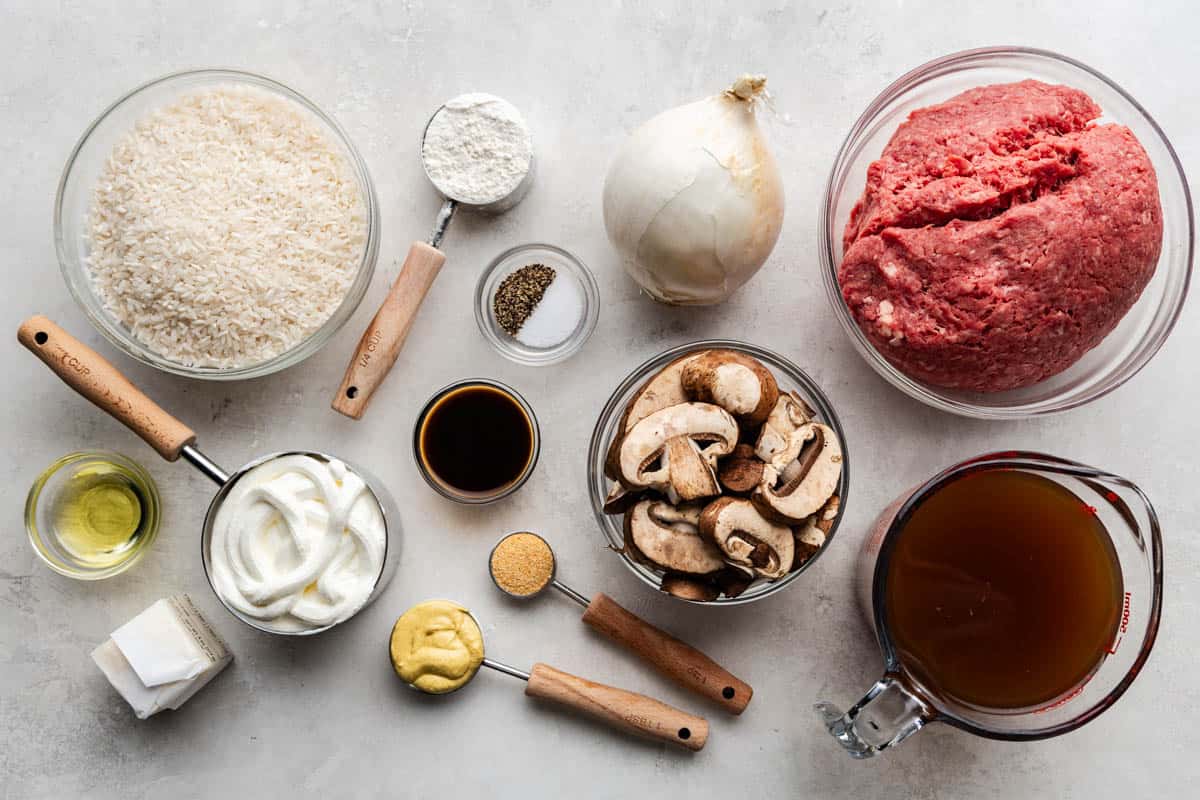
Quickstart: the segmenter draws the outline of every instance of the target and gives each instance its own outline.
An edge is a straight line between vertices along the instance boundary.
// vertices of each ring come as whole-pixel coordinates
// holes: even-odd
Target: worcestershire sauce
[[[451,489],[464,494],[490,494],[516,481],[525,472],[533,455],[533,434],[531,422],[517,400],[507,393],[492,386],[474,385],[455,389],[437,400],[427,413],[419,433],[419,454],[426,467],[434,477]]]
[[[966,474],[934,490],[911,514],[896,538],[886,579],[887,618],[893,640],[907,669],[931,691],[971,705],[994,709],[1015,709],[1048,704],[1079,686],[1101,663],[1113,641],[1122,612],[1123,584],[1112,542],[1094,510],[1059,482],[1018,470],[995,469]]]

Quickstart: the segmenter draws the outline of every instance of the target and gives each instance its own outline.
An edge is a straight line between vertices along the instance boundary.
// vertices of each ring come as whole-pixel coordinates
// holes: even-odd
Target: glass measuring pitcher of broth
[[[987,455],[955,465],[897,499],[878,516],[860,555],[857,580],[861,604],[872,623],[885,659],[884,676],[847,712],[823,701],[815,707],[830,734],[855,758],[867,758],[897,744],[932,722],[944,722],[983,737],[1007,740],[1043,739],[1070,731],[1097,717],[1124,693],[1147,660],[1159,627],[1162,593],[1161,533],[1155,511],[1142,491],[1129,480],[1081,464],[1037,453],[1006,452]]]

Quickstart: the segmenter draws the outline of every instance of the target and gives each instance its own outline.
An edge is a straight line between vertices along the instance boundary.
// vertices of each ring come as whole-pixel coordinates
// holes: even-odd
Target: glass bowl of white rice
[[[167,372],[201,379],[228,380],[258,377],[295,365],[320,349],[354,313],[375,271],[380,227],[377,199],[366,165],[340,126],[300,93],[266,77],[240,71],[207,69],[171,74],[138,87],[115,102],[88,127],[68,159],[58,189],[55,211],[55,244],[66,284],[95,327],[110,341],[133,358]]]

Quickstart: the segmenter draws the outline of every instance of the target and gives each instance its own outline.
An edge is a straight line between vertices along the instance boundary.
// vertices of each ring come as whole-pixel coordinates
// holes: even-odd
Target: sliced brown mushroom
[[[742,594],[753,583],[755,576],[753,572],[747,572],[734,566],[727,566],[727,568],[713,576],[713,581],[723,594],[730,598],[735,598]]]
[[[691,400],[710,403],[721,406],[746,425],[755,426],[767,419],[779,396],[778,386],[772,373],[759,361],[740,352],[719,349],[707,352],[683,364],[681,375],[683,390]]]
[[[603,504],[603,513],[612,515],[624,513],[641,499],[642,492],[628,490],[618,482],[614,482]]]
[[[708,351],[701,351],[687,354],[669,363],[639,388],[627,404],[614,434],[613,440],[610,444],[606,465],[612,462],[626,432],[644,418],[655,412],[671,406],[686,403],[689,399],[683,390],[681,379],[682,370],[687,362],[703,355]],[[616,480],[615,473],[607,476]]]
[[[715,468],[717,458],[731,452],[737,441],[737,425],[732,416],[718,406],[702,403],[684,403],[656,411],[632,427],[623,438],[620,446],[611,455],[605,470],[629,490],[652,489],[666,493],[671,483],[671,459],[665,455],[668,442],[678,437],[687,437],[697,444],[699,453],[711,468]]]
[[[736,495],[748,495],[760,484],[765,463],[756,457],[754,446],[746,444],[738,444],[730,455],[721,461],[718,472],[718,478],[722,487],[727,491]]]
[[[705,602],[714,600],[720,595],[720,590],[716,584],[710,581],[700,580],[694,577],[672,573],[663,576],[661,584],[661,590],[674,596],[689,600]]]
[[[720,550],[730,564],[753,572],[757,576],[773,580],[784,576],[791,568],[794,556],[794,543],[792,531],[787,526],[779,525],[763,517],[752,502],[743,498],[721,497],[706,506],[699,520],[700,532]]]
[[[762,429],[762,425],[753,425],[743,422],[739,422],[739,444],[745,444],[753,449],[757,441]]]
[[[800,526],[793,529],[795,548],[792,571],[797,569],[823,547],[829,532],[839,511],[840,503],[839,498],[835,493],[825,504],[819,512],[811,516]]]
[[[756,452],[759,458],[765,462],[770,462],[777,453],[787,448],[794,433],[809,424],[815,414],[805,401],[795,392],[779,395],[778,399],[760,430],[756,444]]]
[[[626,547],[631,556],[643,563],[671,572],[695,576],[710,575],[725,567],[721,551],[700,535],[699,522],[702,508],[698,505],[673,506],[664,501],[647,499],[639,502],[627,512],[624,520]]]
[[[662,454],[662,464],[669,474],[669,481],[666,491],[669,501],[674,504],[712,497],[721,493],[715,470],[707,458],[703,455],[697,442],[688,436],[679,436],[667,441]]]
[[[786,448],[775,453],[768,463],[759,486],[751,498],[763,515],[775,521],[794,525],[802,523],[807,517],[817,512],[835,492],[840,481],[842,470],[842,449],[835,432],[827,426],[815,422],[791,432]]]

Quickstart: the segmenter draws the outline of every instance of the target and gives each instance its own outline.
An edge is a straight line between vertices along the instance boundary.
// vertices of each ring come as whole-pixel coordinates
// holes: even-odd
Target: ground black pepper
[[[526,320],[540,301],[546,289],[554,279],[556,274],[553,268],[540,264],[532,264],[520,268],[504,278],[497,289],[493,298],[493,309],[497,322],[504,331],[515,337]]]

